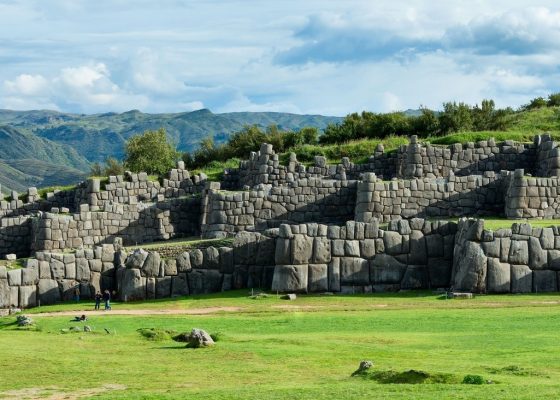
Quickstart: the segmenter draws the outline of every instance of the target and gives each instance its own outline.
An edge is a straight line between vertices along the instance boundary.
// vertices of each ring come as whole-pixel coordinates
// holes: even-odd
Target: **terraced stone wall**
[[[397,291],[401,289],[419,289],[448,287],[451,274],[454,241],[456,226],[453,222],[432,221],[415,219],[409,220],[392,221],[386,229],[380,229],[377,222],[365,223],[350,221],[342,226],[314,224],[280,225],[275,254],[275,267],[272,289],[282,292],[317,292],[368,293],[374,291]]]
[[[80,291],[80,298],[84,299],[93,298],[96,292],[107,289],[111,291],[115,289],[115,263],[118,263],[118,255],[120,251],[120,243],[117,239],[116,245],[108,244],[90,249],[84,249],[78,250],[74,253],[38,252],[35,257],[25,260],[24,267],[19,269],[7,270],[4,266],[0,266],[0,308],[25,308],[65,301],[70,301],[74,299],[76,290]]]
[[[101,211],[89,211],[90,207],[86,205],[81,206],[82,211],[74,214],[60,214],[44,213],[38,217],[33,219],[32,240],[31,247],[32,251],[38,251],[87,247],[107,243],[112,243],[115,237],[121,238],[126,246],[142,243],[166,240],[176,237],[192,236],[199,235],[200,213],[201,201],[200,196],[192,196],[183,198],[166,200],[154,203],[118,204],[105,203]]]
[[[240,192],[223,192],[218,189],[208,190],[202,223],[203,235],[208,238],[222,237],[242,231],[259,231],[278,226],[283,223],[324,222],[339,223],[353,218],[356,199],[356,181],[340,180],[333,180],[311,177],[302,179],[280,186],[260,185],[252,190]]]
[[[516,170],[512,176],[508,185],[506,203],[505,213],[508,218],[560,218],[560,177],[556,176],[546,178],[540,177],[526,177],[523,170]]]
[[[537,151],[537,145],[531,144],[519,143],[509,140],[497,144],[493,138],[487,141],[471,142],[463,144],[459,143],[448,146],[439,146],[419,143],[416,136],[412,136],[409,145],[400,146],[397,164],[397,176],[406,179],[426,177],[428,178],[447,177],[454,175],[458,176],[477,175],[490,171],[497,173],[503,170],[512,171],[517,168],[523,168],[528,171],[532,172],[536,169]]]
[[[403,218],[407,219],[417,217],[424,218],[431,217],[444,218],[465,216],[504,215],[504,202],[507,174],[497,174],[489,170],[482,175],[456,176],[452,175],[447,178],[422,178],[407,180],[380,181],[373,173],[363,174],[363,180],[358,182],[357,189],[357,203],[355,209],[355,221],[369,222],[375,219],[382,221],[389,221]]]
[[[501,229],[494,231],[484,230],[484,220],[463,220],[459,221],[454,253],[452,285],[457,290],[482,293],[511,293],[554,292],[559,290],[558,286],[560,270],[560,231],[558,227],[548,228],[533,228],[528,223],[513,224],[512,229]]]

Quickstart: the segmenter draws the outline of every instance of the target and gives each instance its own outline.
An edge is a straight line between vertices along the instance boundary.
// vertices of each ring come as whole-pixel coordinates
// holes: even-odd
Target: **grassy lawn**
[[[37,312],[74,311],[77,316],[82,309],[92,309],[88,303],[51,306],[33,310],[39,331],[21,331],[16,328],[11,317],[0,318],[0,398],[10,392],[21,399],[25,393],[35,393],[38,397],[66,393],[106,399],[177,398],[218,399],[264,398],[269,399],[344,399],[369,398],[400,399],[404,398],[511,399],[555,398],[560,390],[560,360],[557,356],[560,298],[557,294],[480,296],[472,300],[446,300],[426,292],[350,296],[300,296],[290,303],[273,296],[259,300],[250,299],[245,290],[208,296],[142,303],[114,304],[114,312],[91,317],[87,323],[95,329],[92,333],[60,333],[61,329],[73,326],[69,316],[38,316]],[[214,348],[193,350],[171,340],[150,341],[136,331],[142,328],[156,328],[183,331],[198,327],[221,336]],[[422,371],[433,376],[445,376],[445,383],[402,384],[384,383],[382,378],[410,370]],[[153,315],[148,310],[179,310],[221,306],[237,307],[237,311],[198,315]],[[373,372],[364,377],[349,377],[363,359],[374,361]],[[495,384],[469,385],[460,383],[466,374],[480,375]],[[147,311],[145,315],[116,315],[124,309]]]

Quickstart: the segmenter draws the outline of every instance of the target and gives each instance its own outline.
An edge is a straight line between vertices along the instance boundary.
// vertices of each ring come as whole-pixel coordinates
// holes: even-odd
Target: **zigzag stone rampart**
[[[386,152],[380,144],[366,164],[354,164],[344,157],[338,165],[328,165],[324,157],[317,156],[313,166],[306,167],[292,154],[287,165],[281,165],[271,145],[264,144],[235,170],[227,171],[222,182],[207,182],[205,175],[190,175],[181,162],[160,183],[141,173],[108,178],[106,182],[93,178],[68,191],[54,192],[41,199],[36,189],[30,188],[24,202],[13,192],[11,200],[0,200],[0,255],[15,253],[20,257],[29,256],[21,269],[7,270],[0,266],[0,307],[26,307],[68,299],[77,287],[85,298],[98,290],[114,290],[122,300],[161,298],[242,288],[257,288],[282,292],[322,292],[363,293],[376,291],[438,288],[501,293],[558,290],[560,263],[560,232],[555,228],[532,229],[528,224],[516,224],[509,230],[487,231],[481,219],[462,219],[457,223],[444,220],[457,217],[560,218],[558,201],[560,158],[557,144],[544,134],[529,144],[488,141],[448,146],[421,145],[415,137],[395,151]],[[235,237],[229,244],[199,249],[165,246],[165,239],[198,236],[209,239]],[[163,241],[161,250],[147,252],[137,248],[143,243]],[[125,252],[124,244],[138,249]]]

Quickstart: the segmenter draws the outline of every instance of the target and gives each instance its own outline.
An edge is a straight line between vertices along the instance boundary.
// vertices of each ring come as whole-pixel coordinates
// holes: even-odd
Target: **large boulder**
[[[122,273],[122,282],[119,286],[121,287],[120,297],[122,301],[146,300],[146,278],[142,276],[140,270],[135,268],[133,269],[127,269]]]
[[[189,273],[178,273],[178,275],[172,277],[171,292],[171,297],[181,296],[185,296],[190,294],[189,285],[187,275]]]
[[[334,292],[340,291],[341,284],[340,281],[340,258],[333,257],[328,265],[328,290]]]
[[[19,286],[19,304],[20,308],[35,307],[37,304],[37,296],[36,285],[31,286]]]
[[[340,260],[340,277],[342,285],[368,285],[370,281],[369,262],[364,259],[356,257],[342,257]]]
[[[313,244],[313,261],[318,264],[322,264],[330,262],[331,258],[331,253],[330,240],[325,237],[315,237]]]
[[[39,301],[43,305],[50,304],[58,303],[61,299],[59,286],[56,280],[50,279],[40,279],[37,288],[37,293]]]
[[[385,252],[390,255],[397,255],[403,253],[402,246],[403,238],[401,234],[397,232],[393,231],[385,231],[383,238]]]
[[[410,251],[408,255],[408,265],[425,265],[427,261],[427,253],[426,240],[422,232],[417,230],[413,230],[409,237],[409,241]]]
[[[128,257],[126,261],[126,267],[128,268],[135,269],[141,269],[145,261],[148,256],[148,252],[142,249],[135,249]],[[96,270],[93,267],[92,270]]]
[[[220,260],[220,254],[218,249],[212,246],[210,246],[204,250],[203,263],[203,268],[206,269],[217,269],[219,268]]]
[[[379,284],[397,284],[401,282],[407,268],[406,264],[399,262],[396,258],[386,254],[377,254],[370,263],[370,275],[372,283]]]
[[[204,294],[211,293],[220,292],[222,287],[222,275],[219,271],[215,270],[200,270],[194,269],[188,273],[188,279],[190,294]]]
[[[10,287],[9,287],[7,279],[0,279],[0,308],[8,308],[10,305]]]
[[[325,264],[310,264],[309,266],[308,287],[310,292],[324,292],[328,291],[328,266]]]
[[[142,274],[147,277],[158,277],[160,274],[160,270],[161,258],[158,252],[150,252],[146,258],[142,267]]]
[[[487,278],[488,280],[487,291],[491,293],[509,293],[511,290],[511,268],[510,264],[500,262],[499,258],[495,258],[491,257],[493,258],[488,258],[487,271]]]
[[[486,291],[487,258],[478,242],[466,241],[456,247],[456,252],[454,256],[454,263],[452,275],[452,287],[456,290],[470,292],[482,293]]]
[[[406,270],[401,282],[401,289],[424,289],[428,288],[428,275],[427,268],[422,265],[409,265]]]
[[[509,255],[508,259],[510,264],[523,265],[528,265],[529,259],[528,241],[524,240],[512,240],[510,244],[509,251]]]
[[[533,270],[533,291],[537,293],[542,292],[554,292],[558,291],[557,282],[557,275],[556,271],[546,270]]]
[[[89,281],[91,277],[91,271],[90,269],[88,260],[84,258],[80,258],[76,259],[76,279],[79,281]]]
[[[234,269],[234,256],[233,249],[229,247],[219,247],[220,259],[220,272],[226,274],[232,274]],[[272,251],[272,260],[274,257],[274,248]]]
[[[187,272],[191,270],[191,267],[190,256],[188,252],[184,252],[177,256],[176,259],[177,268],[178,272]]]
[[[276,265],[275,267],[272,285],[272,290],[280,292],[307,292],[308,282],[308,265]]]
[[[288,238],[284,238],[280,237],[276,240],[275,255],[275,265],[287,264],[291,264],[291,240]]]
[[[529,293],[532,291],[533,273],[529,267],[525,265],[511,265],[511,293]]]
[[[170,276],[166,276],[162,278],[157,278],[155,284],[155,297],[158,298],[167,298],[171,296],[172,277]]]
[[[529,237],[529,267],[534,270],[546,269],[548,265],[547,258],[547,251],[542,248],[540,240],[535,237]]]
[[[297,234],[293,236],[291,248],[292,252],[292,264],[300,265],[307,264],[311,261],[313,249],[313,240],[314,239],[302,234]]]
[[[429,283],[431,288],[447,288],[450,286],[450,282],[452,271],[452,261],[444,258],[429,258],[427,266],[428,270],[429,279]]]
[[[187,347],[190,348],[195,348],[206,347],[214,345],[215,343],[214,341],[208,333],[202,329],[194,328],[188,336],[187,338],[188,342]]]
[[[76,289],[79,289],[79,282],[69,279],[58,280],[59,287],[61,294],[62,300],[65,301],[71,301],[75,299],[75,295]]]

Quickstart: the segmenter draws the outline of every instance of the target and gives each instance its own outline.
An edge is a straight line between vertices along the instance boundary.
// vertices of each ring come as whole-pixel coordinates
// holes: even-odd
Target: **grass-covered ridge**
[[[93,333],[62,334],[61,330],[72,326],[71,317],[94,305],[85,303],[50,306],[32,310],[39,330],[22,332],[13,325],[14,317],[0,318],[0,395],[11,389],[24,393],[32,388],[53,395],[96,392],[97,398],[114,399],[162,398],[233,399],[259,398],[276,399],[372,399],[433,398],[512,399],[554,398],[560,389],[560,362],[555,355],[560,304],[556,294],[480,296],[472,300],[449,300],[425,292],[415,293],[344,296],[300,296],[290,303],[274,296],[252,300],[244,290],[191,298],[113,305],[113,312],[90,316],[87,324],[93,328]],[[185,332],[195,327],[220,333],[220,340],[213,348],[190,350],[169,338],[172,332]],[[361,360],[372,360],[371,378],[351,376]],[[480,376],[494,384],[472,385],[461,383],[466,375]],[[70,312],[66,315],[41,316],[36,313],[56,310]],[[207,307],[216,312],[206,314],[184,314]],[[117,315],[125,309],[136,310],[137,315]],[[158,340],[148,340],[140,332],[156,336]],[[228,306],[231,311],[218,311]]]

